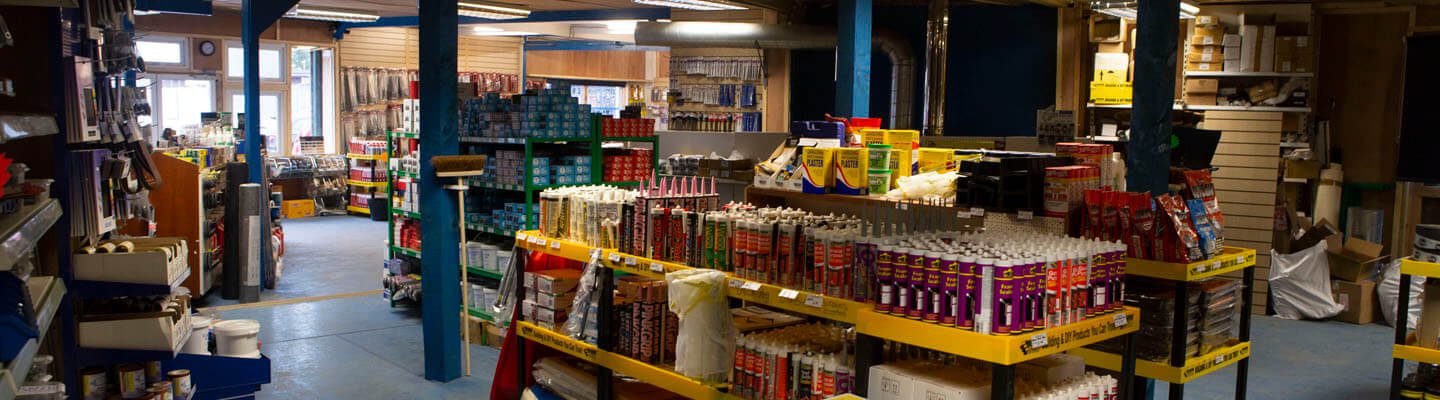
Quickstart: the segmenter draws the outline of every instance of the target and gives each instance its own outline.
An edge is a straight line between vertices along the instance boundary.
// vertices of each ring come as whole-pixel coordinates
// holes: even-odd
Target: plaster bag
[[[1379,298],[1379,305],[1386,323],[1392,326],[1396,326],[1396,315],[1398,303],[1400,284],[1400,261],[1389,262],[1382,272],[1382,279],[1378,286],[1377,291]],[[1410,292],[1409,292],[1407,329],[1414,329],[1421,314],[1423,294],[1426,278],[1412,275]]]
[[[1325,319],[1335,316],[1343,310],[1343,306],[1334,301],[1329,280],[1329,269],[1325,242],[1321,242],[1310,248],[1286,255],[1271,250],[1272,264],[1268,278],[1276,316],[1283,319]]]
[[[668,286],[669,310],[677,315],[679,324],[675,352],[675,371],[682,375],[703,381],[714,382],[724,382],[733,368],[734,347],[738,333],[734,325],[725,291],[727,279],[723,272],[705,269],[694,269],[670,272],[665,275]]]

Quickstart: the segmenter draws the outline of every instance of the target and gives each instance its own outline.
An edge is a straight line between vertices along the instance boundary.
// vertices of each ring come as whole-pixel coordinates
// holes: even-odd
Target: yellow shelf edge
[[[789,311],[836,321],[854,324],[860,311],[873,308],[868,304],[845,299],[825,296],[815,293],[785,288],[769,284],[743,279],[730,275],[727,290],[727,296]],[[614,270],[655,279],[663,279],[666,273],[694,268],[687,265],[637,256],[611,249],[601,249],[602,265]],[[516,234],[516,245],[527,249],[587,263],[594,248],[577,242],[539,236],[536,231],[523,231]]]
[[[1393,345],[1392,356],[1395,358],[1413,361],[1430,364],[1440,364],[1440,349],[1432,349],[1410,345]]]
[[[349,153],[345,156],[348,158],[358,160],[381,161],[388,159],[385,155],[367,154]]]
[[[856,324],[856,332],[887,340],[904,343],[1001,365],[1012,365],[1077,348],[1137,331],[1139,327],[1139,309],[1132,307],[1125,307],[1121,310],[1098,315],[1079,322],[1045,330],[1008,335],[992,335],[880,313],[872,310],[860,310]],[[1044,347],[1034,348],[1032,340],[1043,334],[1046,338]],[[1117,326],[1116,316],[1122,314],[1126,315],[1124,326]]]
[[[354,180],[348,180],[347,182],[349,185],[374,188],[377,187],[384,187],[388,185],[388,182],[374,182]]]
[[[651,365],[614,353],[604,351],[593,345],[573,339],[526,321],[516,321],[516,331],[521,337],[531,341],[560,351],[590,363],[609,368],[613,371],[665,389],[690,399],[722,400],[738,399],[701,382],[660,367]]]
[[[348,211],[366,214],[369,215],[369,208],[356,206],[347,206],[346,209]]]
[[[1440,263],[1433,263],[1416,260],[1412,258],[1401,258],[1401,273],[1418,276],[1431,277],[1440,278]]]
[[[1136,374],[1142,377],[1154,379],[1170,383],[1184,384],[1224,368],[1249,357],[1252,343],[1242,342],[1237,344],[1216,349],[1204,355],[1188,358],[1184,367],[1175,367],[1168,364],[1136,358]],[[1087,365],[1119,372],[1121,356],[1117,354],[1085,348],[1076,348],[1067,353],[1085,358]]]
[[[1256,250],[1252,249],[1230,246],[1225,246],[1222,255],[1205,260],[1188,263],[1175,263],[1144,259],[1126,258],[1125,272],[1129,275],[1142,276],[1170,280],[1197,281],[1253,267],[1257,260]]]

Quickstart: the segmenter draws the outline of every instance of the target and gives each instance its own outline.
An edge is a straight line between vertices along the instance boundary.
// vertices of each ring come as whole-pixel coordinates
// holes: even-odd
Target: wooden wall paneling
[[[1217,198],[1224,202],[1231,203],[1239,203],[1259,205],[1271,207],[1275,206],[1275,197],[1274,193],[1268,193],[1246,192],[1222,190],[1217,190],[1216,193]],[[1222,206],[1222,212],[1225,210]]]
[[[158,172],[165,178],[165,184],[149,191],[149,199],[154,207],[157,236],[182,237],[186,240],[189,251],[187,259],[191,273],[182,284],[198,295],[203,295],[200,285],[204,272],[200,264],[203,247],[200,243],[202,232],[202,221],[200,169],[197,165],[157,152],[152,157]]]
[[[1213,183],[1216,190],[1241,191],[1269,193],[1272,197],[1276,191],[1278,184],[1273,180],[1232,179],[1215,179]]]
[[[1231,228],[1268,229],[1273,229],[1274,225],[1273,221],[1273,217],[1259,217],[1236,215],[1224,213],[1224,228],[1228,230]]]
[[[210,37],[239,38],[241,34],[241,18],[238,12],[218,9],[213,16],[199,16],[175,14],[139,15],[135,16],[135,31],[140,32],[159,32]],[[334,44],[330,23],[304,20],[283,19],[259,35],[262,40],[294,42],[302,42],[314,44]]]
[[[535,51],[526,53],[526,75],[538,76],[619,81],[646,81],[645,71],[646,65],[645,52],[633,51]]]
[[[1260,168],[1238,167],[1223,167],[1212,172],[1212,176],[1217,179],[1272,179],[1278,175],[1278,168]]]
[[[520,38],[506,37],[468,37],[462,36],[459,41],[457,52],[460,71],[475,71],[513,73],[518,74],[520,61],[519,56],[521,42]],[[531,53],[537,54],[542,52]]]
[[[770,132],[789,132],[790,126],[790,83],[788,78],[790,67],[790,52],[786,50],[767,50],[765,59],[767,74],[767,79],[764,90],[765,111],[762,117],[763,131]],[[920,126],[921,116],[917,109],[911,115],[912,128]]]
[[[410,48],[417,47],[417,42],[408,28],[388,27],[386,28],[364,28],[352,29],[340,43],[340,66],[387,68],[418,68],[418,62],[410,56]]]
[[[1324,105],[1316,110],[1321,120],[1329,120],[1331,124],[1331,149],[1340,151],[1343,158],[1339,162],[1345,166],[1345,182],[1389,183],[1395,179],[1395,138],[1399,130],[1404,74],[1404,43],[1411,16],[1405,12],[1373,12],[1369,13],[1323,14],[1319,24],[1320,38],[1317,43],[1319,79],[1315,104]]]
[[[1059,8],[1056,13],[1058,22],[1057,37],[1056,79],[1055,86],[1056,90],[1055,105],[1057,110],[1067,110],[1078,111],[1085,108],[1086,102],[1080,98],[1080,87],[1090,81],[1085,75],[1083,66],[1089,58],[1088,38],[1086,34],[1088,27],[1088,21],[1084,16],[1085,12],[1079,8]]]
[[[1205,111],[1205,121],[1216,120],[1244,120],[1267,121],[1280,121],[1283,117],[1284,113],[1278,112],[1242,111],[1215,110]]]
[[[1224,232],[1227,241],[1231,239],[1253,242],[1260,242],[1269,243],[1271,240],[1271,229],[1256,229],[1232,227],[1226,226]]]
[[[1206,118],[1204,121],[1204,129],[1227,131],[1231,130],[1242,131],[1280,132],[1282,128],[1282,121],[1278,120],[1252,120],[1230,119],[1222,119]]]
[[[1236,155],[1270,156],[1274,157],[1278,155],[1280,151],[1279,143],[1261,144],[1220,143],[1218,143],[1215,154]]]
[[[1242,143],[1265,144],[1277,144],[1281,141],[1282,135],[1280,132],[1263,132],[1241,131],[1227,130],[1229,131],[1222,131],[1220,143]]]
[[[1260,205],[1229,202],[1222,199],[1219,203],[1223,216],[1227,219],[1233,215],[1268,218],[1273,218],[1274,214],[1274,209],[1273,205]]]
[[[1225,240],[1225,244],[1231,246],[1235,246],[1254,249],[1257,251],[1257,255],[1261,253],[1267,254],[1267,259],[1269,252],[1272,248],[1270,241],[1249,241],[1239,240],[1228,237]]]
[[[1256,156],[1234,155],[1217,154],[1212,159],[1212,165],[1219,167],[1236,167],[1259,168],[1276,168],[1278,165],[1279,156]]]

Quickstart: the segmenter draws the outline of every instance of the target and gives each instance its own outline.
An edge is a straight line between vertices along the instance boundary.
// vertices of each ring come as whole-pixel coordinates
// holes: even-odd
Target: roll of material
[[[1320,179],[1317,191],[1313,215],[1316,221],[1325,220],[1335,224],[1339,223],[1341,192],[1340,186],[1343,181],[1343,170],[1341,164],[1331,163],[1320,174]]]
[[[1417,248],[1414,253],[1413,258],[1419,261],[1433,263],[1440,263],[1440,251],[1426,251],[1422,249]]]
[[[262,192],[260,184],[249,183],[240,185],[239,202],[241,224],[237,227],[236,233],[240,239],[240,251],[238,277],[240,282],[239,295],[241,303],[257,302],[259,298],[261,279],[261,259],[260,254],[262,247],[260,240],[260,233],[263,225],[261,220],[263,207],[262,203],[267,197]]]
[[[1420,224],[1415,227],[1417,237],[1422,237],[1433,241],[1440,242],[1440,224]]]

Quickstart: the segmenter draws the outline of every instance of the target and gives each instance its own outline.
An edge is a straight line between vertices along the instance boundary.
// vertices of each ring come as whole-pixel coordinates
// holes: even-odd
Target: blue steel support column
[[[834,112],[841,116],[856,117],[868,117],[870,84],[872,17],[872,0],[840,0],[839,9],[837,53],[836,102]]]
[[[1169,138],[1172,132],[1171,124],[1174,100],[1178,30],[1179,0],[1140,0],[1138,8],[1137,26],[1138,31],[1133,88],[1133,108],[1130,134],[1126,158],[1128,174],[1126,178],[1129,191],[1158,194],[1167,192],[1168,170],[1170,157]]]
[[[419,92],[421,103],[421,124],[420,145],[422,157],[419,184],[421,205],[426,214],[421,221],[422,243],[422,306],[425,377],[430,380],[449,381],[459,377],[461,372],[460,279],[458,252],[457,204],[453,194],[447,192],[435,176],[435,171],[429,160],[433,155],[458,155],[458,110],[456,90],[458,35],[458,16],[456,0],[419,0]]]
[[[242,4],[242,44],[244,57],[243,82],[245,125],[245,138],[243,151],[246,157],[250,183],[261,183],[263,160],[260,156],[260,150],[264,140],[259,131],[261,117],[259,113],[260,82],[259,71],[259,35],[297,4],[299,0],[274,0],[266,1],[244,0]],[[264,213],[268,214],[268,207],[264,207]]]

